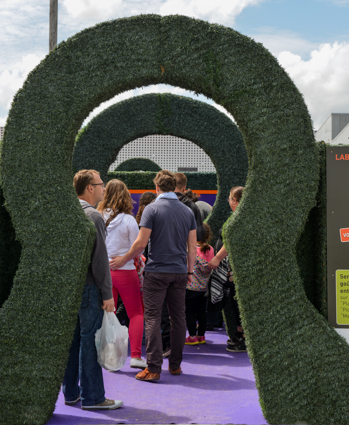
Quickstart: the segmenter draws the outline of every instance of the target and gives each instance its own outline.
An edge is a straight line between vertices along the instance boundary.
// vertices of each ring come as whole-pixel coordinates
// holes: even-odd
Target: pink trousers
[[[127,314],[130,320],[129,329],[129,336],[131,351],[131,357],[141,358],[141,347],[143,334],[144,318],[143,307],[140,292],[140,287],[138,275],[136,270],[111,270],[111,274],[113,287],[113,294],[115,305],[117,307],[118,296],[120,295],[126,309]]]

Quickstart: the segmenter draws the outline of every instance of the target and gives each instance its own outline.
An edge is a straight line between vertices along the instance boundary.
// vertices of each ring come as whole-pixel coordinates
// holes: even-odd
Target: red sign
[[[341,242],[349,242],[349,228],[344,228],[340,229],[340,232]]]

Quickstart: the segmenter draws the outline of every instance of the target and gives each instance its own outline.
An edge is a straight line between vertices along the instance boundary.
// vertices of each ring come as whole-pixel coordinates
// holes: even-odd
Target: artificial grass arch
[[[248,162],[246,152],[241,133],[231,119],[214,107],[202,102],[186,97],[169,94],[147,94],[123,101],[111,106],[96,116],[91,121],[77,137],[73,158],[73,167],[76,171],[87,168],[100,170],[102,180],[106,180],[109,167],[122,147],[131,141],[144,136],[155,134],[168,134],[192,141],[204,150],[211,159],[217,171],[218,192],[215,204],[208,220],[214,234],[217,238],[219,230],[231,213],[230,208],[226,200],[231,187],[245,184],[248,168]],[[227,163],[227,157],[233,159]]]
[[[231,29],[181,16],[143,15],[104,23],[80,33],[60,45],[32,72],[14,100],[7,123],[1,158],[1,176],[4,193],[23,252],[10,297],[0,310],[1,406],[0,416],[5,424],[44,424],[52,413],[63,376],[94,236],[94,228],[82,212],[72,188],[71,160],[75,136],[84,119],[94,107],[122,91],[150,84],[165,83],[202,93],[231,112],[244,136],[250,163],[245,195],[233,220],[228,222],[225,229],[226,242],[232,262],[248,347],[264,414],[269,423],[294,423],[302,420],[313,424],[348,423],[347,407],[349,367],[349,347],[307,300],[302,287],[296,260],[295,247],[315,198],[318,182],[319,164],[310,118],[301,95],[273,56],[261,45]],[[21,307],[25,297],[26,311]]]
[[[131,158],[122,162],[116,167],[115,171],[150,171],[157,172],[161,170],[161,167],[153,161],[149,160],[150,159],[139,157],[135,157],[137,158]]]

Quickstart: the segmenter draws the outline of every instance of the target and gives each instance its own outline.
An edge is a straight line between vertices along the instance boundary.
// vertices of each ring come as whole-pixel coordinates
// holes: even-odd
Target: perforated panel
[[[136,139],[123,147],[119,153],[114,163],[110,166],[109,171],[114,171],[117,166],[126,160],[131,158],[138,157],[148,158],[158,164],[162,169],[166,169],[172,172],[176,172],[180,168],[186,167],[195,168],[200,172],[216,172],[215,167],[207,154],[197,145],[190,141],[173,136],[165,135],[151,135],[145,137]]]

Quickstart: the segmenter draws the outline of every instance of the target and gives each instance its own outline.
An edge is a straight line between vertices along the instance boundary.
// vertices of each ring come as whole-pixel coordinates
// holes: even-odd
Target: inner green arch
[[[139,157],[134,157],[136,158],[131,158],[126,160],[119,164],[115,170],[116,171],[150,171],[157,172],[161,170],[161,167],[153,161],[152,161],[147,158]]]
[[[226,226],[225,241],[233,264],[244,328],[264,414],[269,423],[294,423],[301,420],[311,423],[348,423],[347,409],[349,370],[349,347],[325,321],[305,297],[296,261],[295,247],[315,198],[318,182],[319,167],[310,118],[301,95],[275,58],[261,45],[231,29],[181,16],[143,15],[104,23],[83,31],[60,45],[32,72],[14,100],[6,126],[2,152],[1,175],[4,194],[23,252],[10,296],[0,311],[0,371],[2,408],[1,415],[11,424],[45,423],[53,411],[63,377],[95,231],[81,209],[72,188],[72,155],[75,137],[83,121],[96,106],[121,92],[150,84],[164,83],[201,93],[225,107],[235,118],[244,138],[248,153],[250,166],[245,195],[235,216]]]
[[[217,171],[218,192],[215,205],[208,219],[210,225],[216,238],[221,227],[232,212],[226,200],[232,186],[244,185],[246,181],[248,166],[246,151],[241,133],[231,119],[214,107],[202,102],[185,97],[169,94],[148,94],[123,101],[111,106],[95,117],[91,121],[79,135],[76,142],[73,159],[73,170],[88,169],[95,169],[101,172],[101,177],[106,181],[109,167],[117,156],[121,148],[132,140],[152,134],[168,134],[192,141],[204,150],[211,159]],[[226,158],[232,158],[229,163]]]

